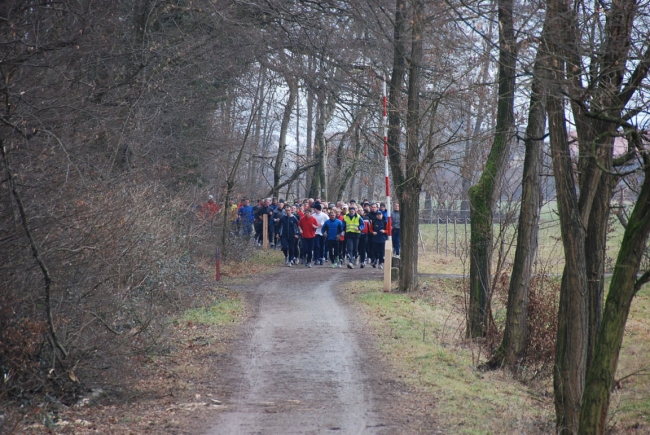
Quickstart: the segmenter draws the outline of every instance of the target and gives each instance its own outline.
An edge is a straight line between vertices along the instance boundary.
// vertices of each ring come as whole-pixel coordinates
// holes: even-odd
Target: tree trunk
[[[259,166],[256,162],[256,158],[255,156],[259,154],[260,147],[262,122],[262,106],[265,102],[262,97],[259,102],[260,107],[257,109],[257,113],[252,144],[252,149],[248,161],[248,185],[252,187],[257,184],[257,173]],[[266,68],[262,65],[260,68],[260,95],[265,95],[266,73]]]
[[[609,403],[627,319],[633,298],[641,287],[650,277],[647,271],[637,281],[637,276],[650,229],[650,159],[644,155],[645,177],[642,188],[624,234],[607,298],[601,326],[592,362],[589,369],[581,407],[579,434],[605,434]]]
[[[400,205],[401,238],[402,242],[400,250],[400,262],[399,291],[406,292],[416,290],[419,285],[417,263],[419,253],[418,249],[419,213],[419,205],[420,189],[415,186],[409,186],[403,190]],[[414,243],[404,243],[405,240],[414,241]]]
[[[551,148],[557,193],[557,200],[565,258],[565,266],[561,284],[554,375],[554,385],[556,416],[556,428],[560,434],[571,434],[577,431],[581,397],[584,389],[584,373],[587,351],[587,314],[585,246],[585,230],[580,219],[577,195],[574,183],[564,111],[563,97],[554,86],[547,102]],[[561,60],[553,59],[556,81],[561,73]],[[553,46],[549,46],[548,53],[554,53]]]
[[[412,4],[413,9],[412,18],[411,53],[409,68],[406,138],[406,152],[405,173],[408,181],[404,183],[401,191],[400,200],[403,206],[400,211],[403,246],[410,246],[400,252],[401,264],[399,290],[405,292],[417,290],[419,284],[417,263],[418,259],[419,209],[419,201],[421,190],[420,141],[419,133],[420,127],[420,112],[419,107],[421,71],[421,65],[423,54],[424,7],[422,0],[415,0]]]
[[[388,107],[388,130],[387,135],[389,162],[391,170],[393,185],[399,201],[401,201],[401,187],[404,183],[404,176],[402,166],[402,157],[400,149],[401,127],[401,119],[399,109],[401,105],[403,88],[406,72],[406,50],[404,42],[404,34],[406,26],[406,4],[405,0],[396,0],[394,32],[393,44],[394,48],[392,72],[389,84]],[[402,235],[403,244],[409,243],[406,238]]]
[[[586,265],[588,292],[588,338],[586,367],[590,366],[592,361],[595,347],[601,324],[604,296],[604,291],[606,248],[610,203],[613,189],[617,181],[612,176],[606,175],[601,178],[598,193],[593,202],[585,241]]]
[[[356,173],[362,146],[361,143],[361,119],[355,118],[353,121],[353,126],[350,132],[351,134],[354,147],[352,161],[348,162],[349,166],[343,172],[339,172],[335,183],[331,191],[331,200],[335,200],[342,199],[342,196],[351,180]],[[337,168],[343,169],[344,164],[343,139],[339,148],[339,155],[337,155]]]
[[[286,81],[289,88],[289,95],[285,107],[281,123],[278,147],[274,168],[273,187],[272,196],[277,196],[282,175],[282,170],[284,163],[286,151],[286,139],[290,120],[297,94],[297,86],[295,81],[291,77],[286,77]]]
[[[469,190],[471,225],[470,267],[469,307],[467,337],[481,337],[485,334],[489,317],[486,312],[491,276],[491,260],[493,232],[492,227],[493,207],[499,191],[509,153],[514,126],[514,102],[516,47],[513,25],[513,0],[498,0],[498,13],[500,29],[499,38],[499,89],[496,130],[493,144],[480,180]]]
[[[326,88],[321,88],[318,93],[316,126],[314,147],[315,157],[318,161],[318,165],[315,168],[314,175],[310,189],[310,197],[316,198],[317,197],[327,198],[327,173],[328,151],[327,142],[325,138],[325,130],[332,118],[335,106],[333,95],[327,96]]]
[[[480,138],[483,125],[489,105],[487,100],[490,94],[482,90],[478,95],[476,118],[473,127],[471,124],[472,105],[471,103],[466,111],[467,115],[467,135],[462,166],[460,170],[461,174],[461,217],[465,219],[470,217],[470,210],[469,191],[474,181],[474,175],[478,171],[477,166]],[[480,83],[488,83],[490,79],[490,67],[492,63],[492,56],[485,56],[481,70]],[[487,34],[484,40],[484,52],[489,52],[493,34],[494,13],[492,12],[489,17],[489,25]]]
[[[313,89],[309,83],[307,86],[307,108],[306,131],[306,158],[307,162],[311,162],[313,158],[312,144],[313,138],[313,118],[314,96]],[[305,182],[306,192],[306,196],[311,196],[311,186],[315,170],[310,170],[306,172]],[[310,55],[308,63],[309,72],[313,70],[313,61]]]
[[[515,373],[524,356],[527,337],[527,325],[528,303],[532,266],[538,246],[538,227],[540,215],[541,201],[540,181],[543,157],[544,137],[546,122],[546,109],[541,88],[542,78],[542,50],[538,50],[533,75],[528,123],[526,134],[524,167],[523,172],[521,206],[518,228],[518,236],[511,279],[509,285],[505,330],[502,343],[488,365],[494,368],[502,365],[508,367]]]

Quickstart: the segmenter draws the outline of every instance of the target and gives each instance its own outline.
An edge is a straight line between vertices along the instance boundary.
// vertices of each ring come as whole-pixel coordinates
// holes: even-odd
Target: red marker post
[[[218,246],[216,249],[215,262],[216,260],[215,267],[216,271],[215,272],[215,280],[218,281],[220,280],[220,252]]]

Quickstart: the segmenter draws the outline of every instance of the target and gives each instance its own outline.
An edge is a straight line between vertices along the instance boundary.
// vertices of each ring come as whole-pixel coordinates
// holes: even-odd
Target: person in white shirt
[[[316,236],[314,246],[314,265],[324,265],[325,251],[326,247],[324,237],[322,233],[322,227],[324,223],[328,220],[328,215],[322,212],[322,206],[320,202],[316,202],[312,205],[313,211],[312,215],[318,223],[318,227],[316,230]]]

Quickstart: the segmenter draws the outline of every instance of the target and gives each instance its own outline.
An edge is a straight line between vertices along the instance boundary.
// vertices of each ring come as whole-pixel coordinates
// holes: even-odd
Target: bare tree
[[[515,69],[517,56],[513,22],[513,2],[509,0],[498,0],[499,37],[499,73],[498,77],[499,91],[496,127],[494,139],[487,163],[479,181],[470,190],[471,222],[470,271],[469,308],[467,333],[468,337],[482,337],[487,330],[489,317],[487,310],[491,279],[492,233],[492,219],[494,204],[500,192],[500,186],[514,133],[514,119]]]

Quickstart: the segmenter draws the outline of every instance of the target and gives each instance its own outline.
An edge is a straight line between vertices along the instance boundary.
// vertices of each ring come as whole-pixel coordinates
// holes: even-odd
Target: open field
[[[421,237],[419,269],[421,273],[436,273],[459,274],[469,270],[469,264],[467,256],[470,237],[470,223],[466,224],[459,219],[456,224],[452,218],[449,223],[429,224],[420,224]],[[555,207],[555,203],[547,203],[541,211],[538,258],[535,266],[539,272],[554,274],[561,274],[564,264],[559,219]],[[511,263],[514,256],[516,240],[516,224],[511,224],[507,226],[495,223],[494,228],[495,245],[494,266],[501,246],[500,240],[503,239],[503,250],[506,254],[507,262]],[[623,235],[624,229],[618,220],[613,217],[610,222],[607,251],[608,265],[611,269],[606,272],[611,272]]]

